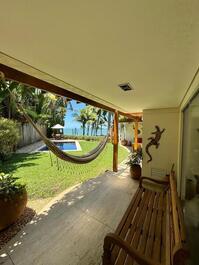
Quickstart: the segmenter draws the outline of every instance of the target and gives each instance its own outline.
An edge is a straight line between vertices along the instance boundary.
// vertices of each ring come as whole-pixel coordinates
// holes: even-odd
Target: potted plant
[[[130,166],[130,173],[132,178],[135,179],[139,179],[141,176],[141,170],[142,154],[142,150],[140,149],[141,150],[137,150],[137,151],[130,154],[129,160],[126,164]]]
[[[8,174],[0,173],[0,217],[1,215],[0,222],[0,231],[16,221],[18,217],[22,214],[26,206],[27,202],[27,194],[26,190],[25,185],[24,185],[17,183],[18,178]]]

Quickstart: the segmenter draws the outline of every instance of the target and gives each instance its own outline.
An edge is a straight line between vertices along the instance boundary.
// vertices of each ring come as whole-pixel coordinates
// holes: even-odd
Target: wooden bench
[[[165,181],[160,181],[145,177],[141,178],[139,187],[123,217],[115,232],[107,234],[104,240],[104,244],[103,265],[133,265],[137,264],[144,265],[158,265],[162,264],[183,265],[188,257],[188,253],[185,247],[185,231],[182,208],[177,194],[175,177],[173,171]],[[153,189],[146,188],[146,184],[148,184],[153,182]],[[158,191],[155,187],[159,187],[160,185],[162,189]]]

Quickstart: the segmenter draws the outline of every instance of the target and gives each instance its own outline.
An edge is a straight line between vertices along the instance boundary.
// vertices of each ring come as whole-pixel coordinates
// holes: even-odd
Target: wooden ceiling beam
[[[16,81],[20,83],[41,89],[58,95],[67,97],[81,102],[85,103],[113,112],[116,110],[112,108],[103,104],[99,103],[95,101],[80,95],[53,84],[47,82],[38,78],[25,73],[10,67],[3,64],[0,64],[0,69],[4,74],[6,79]]]
[[[115,112],[115,109],[88,98],[75,93],[71,91],[65,89],[56,85],[52,84],[33,76],[15,69],[6,65],[2,64],[0,64],[0,71],[4,73],[6,79],[15,81],[23,84],[41,89],[52,93],[72,99],[103,109],[111,112]],[[139,118],[135,116],[130,113],[127,113],[119,111],[119,114],[132,119],[136,119]]]

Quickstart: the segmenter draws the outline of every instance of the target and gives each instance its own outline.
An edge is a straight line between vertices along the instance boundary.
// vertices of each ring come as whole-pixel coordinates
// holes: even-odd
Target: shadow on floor
[[[8,242],[20,231],[21,231],[24,226],[32,220],[36,213],[33,209],[26,207],[23,214],[21,215],[15,223],[11,225],[7,228],[1,231],[0,232],[0,249]]]
[[[31,261],[28,265],[45,264],[51,265],[58,264],[68,264],[73,265],[77,264],[86,265],[100,264],[103,246],[103,239],[108,232],[113,232],[124,213],[136,189],[138,184],[129,177],[129,170],[123,169],[116,174],[112,172],[107,172],[96,178],[88,181],[76,187],[68,193],[66,193],[56,199],[53,204],[51,203],[39,214],[35,216],[29,224],[14,238],[5,246],[3,255],[7,255],[6,258],[10,257],[15,265],[26,264]]]

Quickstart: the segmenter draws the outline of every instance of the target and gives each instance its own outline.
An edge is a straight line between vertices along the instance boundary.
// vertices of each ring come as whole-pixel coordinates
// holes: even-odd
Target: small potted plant
[[[140,149],[135,152],[131,153],[129,157],[129,161],[127,162],[127,165],[131,166],[130,167],[130,173],[132,178],[135,179],[139,179],[141,176],[141,171],[142,155],[142,150]]]
[[[27,194],[25,186],[16,182],[18,178],[8,174],[0,173],[0,217],[1,215],[0,222],[0,232],[3,228],[4,229],[16,221],[18,217],[22,214],[26,206],[27,202]]]

